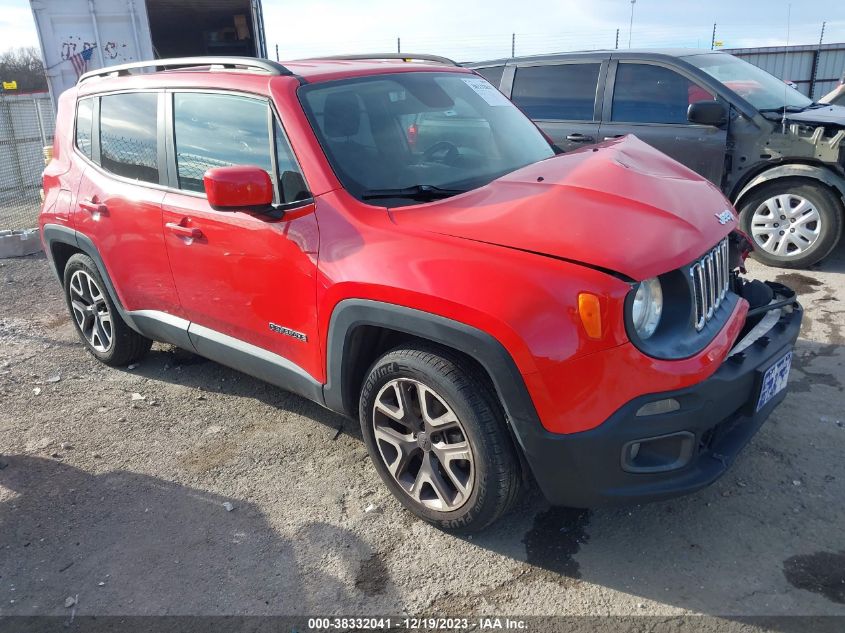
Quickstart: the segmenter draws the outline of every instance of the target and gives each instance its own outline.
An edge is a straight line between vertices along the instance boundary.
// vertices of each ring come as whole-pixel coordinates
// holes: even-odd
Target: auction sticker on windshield
[[[767,369],[763,377],[761,389],[756,409],[758,412],[776,395],[786,387],[792,359],[792,351],[790,351]]]
[[[511,104],[506,97],[488,82],[481,78],[473,77],[471,78],[462,78],[463,82],[465,83],[483,99],[489,106],[506,106]]]

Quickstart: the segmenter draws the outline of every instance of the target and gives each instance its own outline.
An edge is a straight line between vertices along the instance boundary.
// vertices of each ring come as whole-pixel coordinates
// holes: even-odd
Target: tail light
[[[413,148],[417,142],[418,136],[418,127],[416,123],[413,123],[407,127],[407,140],[409,145]]]

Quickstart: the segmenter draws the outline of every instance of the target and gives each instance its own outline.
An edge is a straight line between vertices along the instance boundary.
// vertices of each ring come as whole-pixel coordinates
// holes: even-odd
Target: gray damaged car
[[[761,69],[724,52],[683,50],[592,51],[469,63],[529,115],[563,152],[631,133],[684,164],[719,186],[740,212],[742,229],[755,240],[757,259],[770,265],[801,269],[820,261],[834,249],[842,233],[845,189],[845,106],[817,103]]]

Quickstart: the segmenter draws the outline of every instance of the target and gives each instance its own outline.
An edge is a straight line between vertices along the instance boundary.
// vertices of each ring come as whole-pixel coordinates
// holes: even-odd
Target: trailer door
[[[261,0],[251,0],[251,10],[252,16],[255,47],[255,56],[261,58],[267,58],[267,49],[264,28],[263,12],[261,2]]]

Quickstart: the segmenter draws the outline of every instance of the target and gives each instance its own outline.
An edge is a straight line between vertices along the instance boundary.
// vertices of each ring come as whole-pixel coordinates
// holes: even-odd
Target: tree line
[[[35,47],[21,47],[10,49],[0,54],[0,81],[5,82],[17,81],[17,90],[2,91],[11,93],[47,90],[47,81],[39,50]]]

